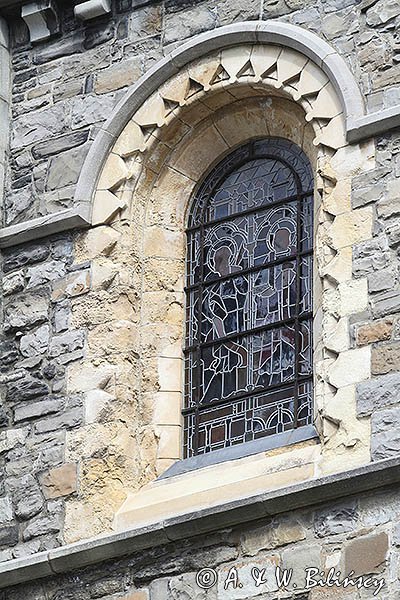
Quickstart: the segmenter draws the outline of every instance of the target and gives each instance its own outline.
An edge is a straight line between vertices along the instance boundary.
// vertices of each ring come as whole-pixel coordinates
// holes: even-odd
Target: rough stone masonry
[[[127,90],[161,58],[197,34],[237,22],[273,19],[298,25],[328,41],[352,70],[370,112],[396,107],[400,102],[400,4],[395,0],[255,0],[157,1],[114,0],[110,12],[89,21],[79,21],[74,14],[76,2],[55,2],[60,33],[34,44],[21,13],[21,1],[3,9],[0,50],[9,52],[12,78],[8,117],[0,127],[10,133],[4,143],[4,201],[2,207],[2,226],[8,227],[73,206],[75,188],[87,153],[100,128]],[[153,466],[156,440],[148,427],[148,408],[137,393],[131,399],[130,412],[142,426],[126,443],[132,460],[105,444],[91,447],[90,432],[94,419],[107,431],[112,428],[108,415],[113,396],[112,373],[102,373],[96,394],[89,398],[83,389],[69,393],[68,370],[87,355],[89,328],[77,326],[72,307],[75,300],[84,301],[92,286],[91,260],[80,259],[81,233],[72,230],[2,250],[1,296],[3,325],[0,340],[0,561],[31,556],[65,544],[65,503],[79,501],[95,506],[94,497],[115,507],[124,500],[126,487],[136,490],[157,476]],[[162,546],[115,561],[0,591],[1,600],[89,599],[126,600],[282,598],[329,600],[338,597],[353,600],[371,597],[368,591],[302,590],[299,569],[307,566],[334,567],[383,577],[387,583],[382,598],[396,599],[399,592],[399,489],[395,486],[364,495],[221,531],[178,544]],[[352,279],[368,281],[368,307],[350,317],[351,348],[371,348],[371,377],[357,385],[357,420],[370,424],[370,459],[377,461],[399,456],[400,326],[399,250],[400,244],[400,134],[396,128],[374,138],[374,167],[351,178],[352,209],[371,208],[373,219],[372,236],[352,246]],[[296,570],[297,593],[280,592],[272,583],[259,591],[246,586],[228,594],[220,585],[204,592],[194,583],[197,570],[211,566],[221,573],[236,565],[245,581],[247,569],[265,567],[270,575],[277,563]],[[100,298],[113,293],[122,317],[135,308],[134,274],[129,282],[132,295],[117,296],[110,278],[102,278]],[[117,260],[117,232],[97,236],[99,255]],[[89,519],[97,519],[96,506],[88,518],[78,522],[82,539],[93,534]],[[83,462],[68,450],[74,434],[82,436]],[[94,533],[111,531],[111,517],[100,512]],[[127,363],[135,374],[139,360],[132,335]],[[103,480],[113,480],[115,497],[102,492]],[[338,425],[333,420],[322,444],[328,444]],[[117,419],[125,424],[128,415],[121,409]],[[0,98],[6,87],[0,74]]]

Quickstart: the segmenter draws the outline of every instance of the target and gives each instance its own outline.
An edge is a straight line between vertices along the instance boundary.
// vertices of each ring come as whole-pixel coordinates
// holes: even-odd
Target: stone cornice
[[[182,515],[144,527],[107,535],[61,547],[54,550],[23,558],[0,563],[0,589],[42,578],[64,573],[151,548],[229,527],[254,521],[282,513],[316,505],[324,502],[336,500],[400,483],[400,457],[379,461],[341,473],[330,475],[256,495],[248,498],[235,499],[228,503],[196,512]]]
[[[90,226],[89,211],[88,205],[81,204],[73,208],[67,209],[7,227],[0,229],[0,248],[5,248],[17,245],[21,243],[38,239],[52,235],[52,234],[77,228],[82,228]]]

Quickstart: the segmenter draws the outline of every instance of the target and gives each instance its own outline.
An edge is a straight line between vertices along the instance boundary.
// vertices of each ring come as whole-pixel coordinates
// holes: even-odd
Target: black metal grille
[[[186,458],[309,424],[312,418],[312,300],[313,176],[308,159],[298,146],[284,139],[271,138],[251,142],[237,149],[213,169],[200,187],[194,199],[188,230],[187,302],[185,364],[184,443]]]

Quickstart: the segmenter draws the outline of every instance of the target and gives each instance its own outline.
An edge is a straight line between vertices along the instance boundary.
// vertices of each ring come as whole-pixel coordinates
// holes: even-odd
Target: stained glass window
[[[313,234],[313,176],[308,159],[297,145],[281,138],[254,141],[238,148],[214,168],[199,188],[193,202],[188,229],[187,303],[185,361],[184,441],[186,458],[280,433],[309,424],[312,420],[312,256]]]

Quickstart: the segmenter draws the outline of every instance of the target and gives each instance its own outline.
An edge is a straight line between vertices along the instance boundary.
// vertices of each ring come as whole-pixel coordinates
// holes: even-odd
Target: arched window
[[[275,435],[283,443],[283,433],[312,423],[312,308],[313,174],[307,157],[297,145],[282,138],[270,138],[251,142],[236,149],[215,167],[200,186],[194,198],[188,225],[187,304],[185,362],[184,445],[186,458]]]

